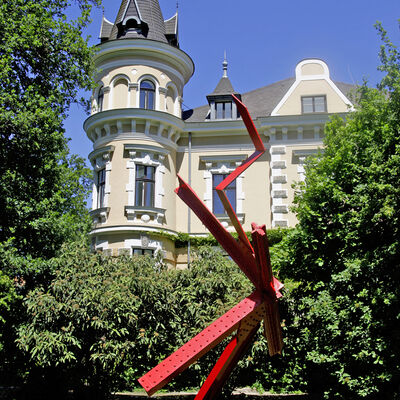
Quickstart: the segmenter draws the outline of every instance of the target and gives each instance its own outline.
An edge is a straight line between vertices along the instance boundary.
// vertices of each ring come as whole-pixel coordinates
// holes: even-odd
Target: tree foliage
[[[64,248],[60,257],[54,260],[57,272],[48,289],[36,288],[26,296],[25,303],[27,310],[26,320],[20,326],[17,340],[19,348],[31,358],[31,377],[43,376],[46,382],[56,382],[59,388],[74,388],[76,393],[85,389],[85,384],[105,395],[113,389],[136,386],[136,379],[158,363],[250,292],[251,286],[234,264],[220,253],[207,249],[199,255],[189,271],[167,270],[156,260],[147,257],[117,258],[105,257],[101,254],[92,254],[81,245]],[[177,388],[197,386],[208,373],[215,355],[210,354],[193,366],[191,370],[174,383]]]
[[[306,171],[306,183],[298,187],[296,206],[299,225],[286,239],[287,260],[282,262],[281,274],[298,282],[298,287],[292,293],[297,302],[296,323],[305,349],[304,363],[307,367],[309,384],[308,390],[328,399],[374,399],[378,397],[396,399],[400,397],[400,347],[397,339],[400,333],[400,291],[398,283],[400,278],[400,57],[398,49],[391,43],[382,27],[377,25],[384,42],[381,51],[382,67],[385,76],[378,90],[369,88],[365,85],[358,90],[358,109],[343,120],[335,118],[327,125],[324,151],[309,162]]]
[[[74,2],[67,0],[1,0],[0,5],[0,208],[0,243],[13,238],[13,244],[21,254],[50,257],[66,238],[72,237],[86,217],[85,203],[88,187],[88,172],[82,159],[68,155],[67,140],[64,135],[63,121],[67,114],[71,103],[77,101],[78,90],[91,88],[92,53],[82,35],[83,28],[88,24],[91,5],[100,1],[81,0]],[[67,7],[79,4],[82,15],[75,20],[68,20],[65,14]]]

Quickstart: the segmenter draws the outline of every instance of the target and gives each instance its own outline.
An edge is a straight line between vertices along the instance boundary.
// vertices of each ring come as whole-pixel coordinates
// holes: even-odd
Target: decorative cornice
[[[141,151],[150,152],[154,154],[159,154],[165,156],[171,153],[167,150],[163,148],[149,145],[135,144],[124,144],[124,150],[127,151],[131,151],[129,150],[136,151]]]
[[[105,42],[97,46],[97,52],[94,58],[95,64],[98,69],[101,65],[102,70],[108,69],[114,67],[115,58],[118,57],[117,65],[122,66],[124,57],[128,60],[130,65],[139,63],[145,65],[153,60],[157,60],[160,65],[171,69],[172,72],[181,76],[182,84],[186,84],[194,72],[194,63],[190,56],[181,50],[166,43],[148,39],[126,39],[122,40],[113,40]]]
[[[88,157],[90,161],[91,160],[98,158],[96,157],[103,156],[108,155],[114,151],[116,146],[110,145],[109,146],[103,147],[95,150],[90,153]]]

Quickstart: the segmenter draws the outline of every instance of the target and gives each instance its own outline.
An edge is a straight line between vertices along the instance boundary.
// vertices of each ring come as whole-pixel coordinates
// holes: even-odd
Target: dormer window
[[[223,75],[219,82],[217,86],[211,94],[207,95],[207,99],[209,103],[210,107],[210,112],[207,117],[207,119],[214,120],[230,120],[239,118],[239,114],[237,110],[236,104],[233,100],[232,95],[234,95],[240,99],[241,98],[240,94],[235,91],[227,75],[227,70],[228,64],[226,60],[226,54],[225,56],[223,66]]]
[[[138,31],[139,29],[138,23],[136,19],[132,18],[128,20],[127,19],[125,26],[125,28],[127,31],[130,30]]]
[[[320,113],[327,112],[326,97],[325,95],[319,95],[317,96],[305,96],[301,97],[302,108],[302,112],[303,114],[312,113]]]
[[[217,102],[215,103],[216,109],[216,119],[232,119],[232,102]]]

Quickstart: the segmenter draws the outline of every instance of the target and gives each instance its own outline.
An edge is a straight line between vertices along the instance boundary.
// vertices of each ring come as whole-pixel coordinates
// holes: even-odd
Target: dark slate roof
[[[107,39],[110,37],[112,29],[114,25],[113,23],[109,21],[103,16],[102,21],[100,32],[100,39]]]
[[[334,82],[335,84],[344,95],[354,104],[354,101],[356,101],[352,98],[355,94],[355,90],[357,86],[357,85],[340,82]]]
[[[293,84],[295,82],[295,78],[288,78],[246,93],[242,95],[242,100],[248,109],[252,117],[255,118],[263,116],[269,116],[277,105]]]
[[[253,118],[270,115],[275,107],[294,82],[295,78],[289,78],[261,88],[242,94],[242,100],[248,109]],[[207,105],[188,110],[183,112],[183,119],[188,122],[202,122],[206,119],[210,107]],[[231,94],[236,92],[232,89]],[[222,80],[228,78],[221,78],[220,84]],[[216,91],[219,85],[218,85],[215,91]]]
[[[248,109],[252,118],[270,116],[272,112],[279,102],[287,92],[295,81],[295,78],[289,78],[242,94],[241,99]],[[184,111],[182,118],[187,122],[204,122],[209,112],[210,108],[207,104],[193,109]],[[334,82],[346,97],[348,97],[350,92],[356,87],[354,85],[338,82]]]
[[[209,95],[207,96],[212,96],[225,95],[237,93],[234,89],[232,84],[228,77],[222,77],[213,92]]]
[[[177,35],[178,33],[178,15],[177,13],[169,19],[164,21],[166,34],[169,35]]]
[[[106,40],[110,40],[128,38],[145,38],[167,43],[166,32],[164,21],[158,0],[122,0],[122,2],[110,34],[109,37],[101,36],[101,39]],[[133,29],[127,30],[122,36],[119,27],[130,17],[137,20],[142,24],[142,31],[139,33]],[[143,29],[144,26],[147,29]]]

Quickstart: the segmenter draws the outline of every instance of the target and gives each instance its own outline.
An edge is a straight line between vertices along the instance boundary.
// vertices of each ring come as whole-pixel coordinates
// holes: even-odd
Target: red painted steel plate
[[[259,292],[255,291],[226,313],[215,321],[201,332],[154,368],[139,379],[139,382],[149,395],[151,395],[168,383],[175,376],[185,369],[238,328],[241,321],[255,311],[260,307],[264,307],[262,296]]]

